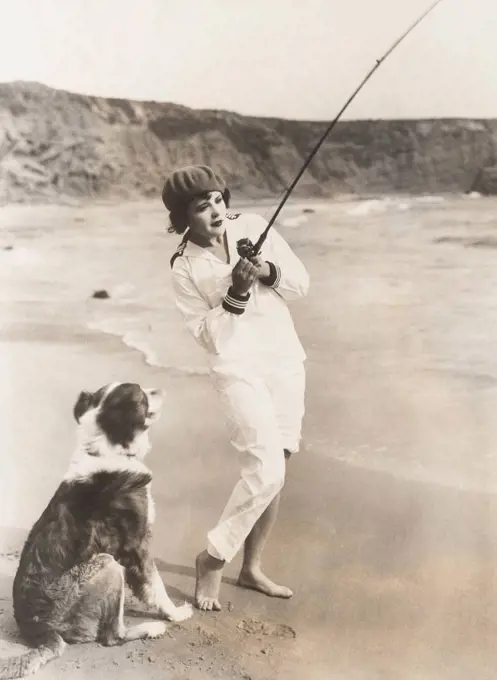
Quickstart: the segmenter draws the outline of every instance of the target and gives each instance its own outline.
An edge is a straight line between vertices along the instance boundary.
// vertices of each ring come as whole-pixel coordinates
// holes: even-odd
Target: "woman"
[[[285,459],[298,450],[304,409],[305,374],[304,369],[305,354],[297,335],[285,301],[306,296],[310,279],[303,265],[276,231],[271,230],[259,257],[248,260],[237,256],[236,244],[239,239],[248,237],[255,243],[267,223],[255,214],[228,213],[229,193],[222,178],[207,166],[188,166],[172,173],[163,186],[162,200],[170,213],[171,230],[185,235],[171,261],[173,286],[177,305],[188,329],[209,354],[212,378],[224,405],[234,448],[240,453],[241,475],[216,526],[208,532],[207,549],[197,556],[195,604],[201,610],[220,610],[219,594],[223,567],[244,546],[243,563],[239,577],[239,585],[260,591],[270,596],[289,598],[293,591],[272,581],[261,570],[262,549],[276,518],[280,494],[285,478]]]

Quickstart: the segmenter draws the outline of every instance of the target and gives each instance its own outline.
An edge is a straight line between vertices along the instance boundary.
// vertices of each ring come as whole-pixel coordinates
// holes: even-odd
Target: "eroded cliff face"
[[[248,117],[224,111],[195,110],[175,104],[99,98],[60,91],[35,83],[0,84],[0,198],[3,202],[30,200],[55,200],[59,197],[137,198],[158,196],[165,176],[173,167],[193,163],[205,163],[221,171],[234,191],[244,196],[268,196],[281,193],[292,180],[328,123],[308,122]],[[494,191],[497,160],[497,120],[448,120],[398,121],[343,121],[338,124],[297,186],[296,196],[331,196],[343,193],[365,194],[398,192],[421,193],[439,192]]]

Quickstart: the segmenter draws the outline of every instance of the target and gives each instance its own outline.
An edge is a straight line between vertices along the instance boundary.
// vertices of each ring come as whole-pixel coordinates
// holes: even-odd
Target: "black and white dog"
[[[82,392],[73,408],[78,427],[78,443],[67,473],[50,502],[30,532],[23,549],[13,587],[14,614],[22,636],[34,648],[19,656],[0,660],[0,678],[18,678],[36,672],[47,662],[61,655],[66,643],[98,641],[105,645],[115,645],[127,641],[161,636],[167,628],[162,621],[147,622],[128,628],[124,626],[123,613],[126,582],[140,601],[156,608],[161,616],[172,621],[183,621],[192,615],[191,604],[175,606],[168,596],[150,551],[151,530],[154,519],[154,507],[151,491],[152,472],[141,462],[150,449],[148,428],[160,415],[163,394],[158,390],[144,390],[138,384],[120,383],[103,387],[94,393]]]

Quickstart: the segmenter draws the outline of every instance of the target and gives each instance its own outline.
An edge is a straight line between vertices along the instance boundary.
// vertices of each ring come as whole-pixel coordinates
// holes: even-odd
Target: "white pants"
[[[299,361],[285,364],[270,371],[260,371],[223,378],[217,377],[215,382],[222,401],[230,430],[231,442],[240,455],[241,476],[232,493],[217,525],[208,534],[208,553],[229,563],[239,550],[256,522],[284,485],[285,475],[285,465],[284,448],[293,453],[299,450],[302,421],[304,413],[305,375],[303,363]]]

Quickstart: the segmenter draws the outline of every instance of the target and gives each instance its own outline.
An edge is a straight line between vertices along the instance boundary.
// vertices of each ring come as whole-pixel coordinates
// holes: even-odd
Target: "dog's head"
[[[79,427],[82,439],[80,443],[88,453],[99,456],[110,454],[121,454],[143,458],[150,448],[148,440],[148,427],[159,418],[163,399],[163,391],[158,389],[144,389],[134,383],[115,383],[103,387],[93,393],[85,391],[81,392],[74,406],[73,413]]]

